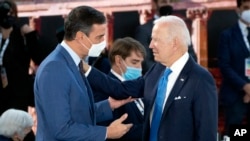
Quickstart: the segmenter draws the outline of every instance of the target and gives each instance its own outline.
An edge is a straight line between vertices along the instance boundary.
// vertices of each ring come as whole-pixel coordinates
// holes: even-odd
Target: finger
[[[123,124],[125,127],[125,131],[124,129],[125,134],[130,130],[133,125],[132,123],[128,124]]]
[[[126,112],[125,114],[124,114],[118,119],[116,120],[119,121],[121,123],[127,119],[128,115]]]
[[[126,102],[130,102],[134,101],[135,98],[132,98],[131,96],[127,98],[126,101]]]
[[[130,128],[134,125],[131,123],[129,124],[123,124],[128,128],[126,129],[130,130]]]

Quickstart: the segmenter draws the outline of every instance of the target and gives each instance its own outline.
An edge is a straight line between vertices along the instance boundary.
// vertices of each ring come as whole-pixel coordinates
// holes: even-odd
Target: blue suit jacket
[[[218,108],[216,86],[213,78],[209,72],[194,62],[194,60],[189,57],[188,61],[181,72],[175,83],[166,103],[163,113],[158,134],[158,141],[216,141],[218,121]],[[150,113],[153,106],[157,90],[157,85],[160,78],[166,67],[158,63],[156,63],[145,75],[145,76],[132,81],[126,81],[122,83],[118,81],[111,79],[93,68],[87,78],[92,86],[92,85],[101,91],[114,97],[121,98],[127,97],[129,95],[136,97],[142,97],[144,92],[145,113],[144,117],[145,119],[143,137],[144,141],[149,141],[150,123]],[[181,99],[176,99],[176,97],[181,97]]]
[[[34,86],[35,92],[35,101],[38,120],[37,132],[36,137],[36,141],[100,141],[105,140],[106,134],[106,127],[96,126],[96,121],[104,120],[112,118],[112,111],[110,108],[108,101],[104,101],[94,104],[92,93],[91,89],[85,77],[82,77],[78,68],[69,54],[61,45],[58,45],[56,49],[43,61],[39,68],[37,72]]]
[[[245,59],[249,57],[250,57],[250,52],[249,52],[245,43],[243,39],[243,36],[240,29],[238,24],[235,24],[234,26],[228,29],[223,32],[222,33],[220,37],[218,51],[218,56],[219,66],[223,79],[222,84],[220,90],[220,96],[221,100],[224,105],[232,105],[238,98],[243,99],[244,94],[243,87],[245,84],[249,82],[249,80],[245,75]]]

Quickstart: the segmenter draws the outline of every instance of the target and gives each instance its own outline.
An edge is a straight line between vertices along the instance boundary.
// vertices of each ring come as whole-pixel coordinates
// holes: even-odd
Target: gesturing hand
[[[121,123],[128,117],[128,114],[125,114],[123,115],[118,119],[112,122],[107,128],[107,138],[110,139],[116,139],[121,137],[128,132],[133,125],[134,124],[125,124]]]
[[[111,108],[114,109],[121,107],[121,106],[133,101],[135,100],[131,97],[126,98],[128,99],[117,100],[111,97],[109,97],[108,100]]]

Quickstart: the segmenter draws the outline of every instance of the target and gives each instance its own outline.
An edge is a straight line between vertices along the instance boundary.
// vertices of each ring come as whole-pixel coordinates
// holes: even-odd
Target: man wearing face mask
[[[144,48],[143,45],[134,39],[129,37],[124,37],[126,38],[121,38],[116,40],[113,44],[109,52],[109,58],[111,65],[111,70],[109,74],[108,75],[113,78],[122,81],[136,79],[142,75],[142,61],[144,60],[146,53]],[[127,104],[113,111],[114,117],[112,120],[100,123],[98,124],[101,125],[107,125],[114,120],[118,118],[125,113],[128,113],[128,117],[126,121],[123,123],[133,123],[133,126],[131,130],[121,138],[116,140],[119,141],[138,141],[142,139],[142,129],[144,110],[144,105],[143,100],[139,98],[133,102]],[[93,89],[94,97],[96,102],[99,101],[104,100],[108,98],[108,95],[105,95],[101,93],[97,90]]]
[[[221,73],[223,78],[222,83],[219,94],[221,103],[224,108],[225,114],[225,135],[229,135],[230,131],[229,130],[232,125],[236,124],[240,125],[243,124],[243,120],[246,118],[248,125],[250,121],[250,104],[249,106],[250,98],[250,77],[247,72],[249,64],[248,65],[250,54],[250,0],[237,0],[237,12],[239,16],[239,19],[235,25],[223,31],[220,37],[218,49],[218,62]]]
[[[57,141],[61,140],[70,141],[103,141],[107,139],[115,139],[119,138],[129,131],[133,124],[123,124],[122,122],[127,118],[127,114],[123,115],[106,127],[96,125],[96,123],[113,118],[112,117],[112,110],[120,107],[128,102],[131,102],[131,98],[123,100],[117,100],[110,98],[94,104],[93,93],[85,76],[82,72],[82,60],[87,56],[97,57],[105,47],[105,34],[107,25],[106,23],[106,19],[103,13],[91,7],[85,6],[80,6],[73,9],[66,18],[64,26],[65,32],[64,39],[47,58],[43,61],[39,67],[36,75],[34,87],[37,118],[37,128],[36,141]]]

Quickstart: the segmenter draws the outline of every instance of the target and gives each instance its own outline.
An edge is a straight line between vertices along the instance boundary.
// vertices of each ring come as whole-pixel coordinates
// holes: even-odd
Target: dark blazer
[[[193,59],[190,57],[177,79],[169,96],[164,109],[158,133],[158,141],[216,141],[218,121],[218,108],[216,87],[212,75],[205,69],[195,63]],[[114,97],[121,98],[127,97],[129,95],[136,97],[140,97],[144,96],[145,109],[145,113],[144,117],[145,119],[143,137],[143,141],[149,141],[150,123],[150,115],[154,102],[157,90],[157,85],[160,78],[166,67],[158,63],[156,63],[143,77],[130,81],[126,81],[122,83],[113,79],[111,79],[93,68],[87,78],[91,85],[103,92]],[[177,99],[179,97],[182,99]]]
[[[36,141],[57,141],[61,140],[74,141],[78,140],[81,141],[100,141],[105,140],[106,134],[106,127],[96,126],[96,122],[112,118],[112,111],[107,100],[94,104],[94,102],[91,88],[88,83],[85,77],[82,77],[78,68],[69,54],[61,45],[58,45],[56,49],[45,59],[39,67],[37,72],[34,86],[35,94],[35,100],[38,123],[37,128]]]
[[[105,121],[101,123],[98,124],[103,125],[108,125],[114,120],[119,118],[125,113],[129,114],[128,115],[128,118],[123,122],[125,123],[133,123],[133,126],[128,133],[127,133],[122,137],[119,139],[114,140],[117,141],[138,141],[142,140],[143,115],[141,113],[134,102],[131,102],[113,111],[113,119],[109,121]],[[108,99],[109,96],[101,93],[97,90],[99,89],[93,89],[94,96],[96,101],[100,101],[103,100]],[[110,77],[120,81],[112,72],[109,72],[108,76],[110,76]],[[113,139],[112,141],[114,141]]]
[[[245,84],[250,82],[248,78],[245,75],[245,59],[249,57],[250,57],[250,53],[243,39],[243,36],[240,29],[238,24],[235,24],[234,26],[228,29],[223,32],[222,33],[220,37],[218,51],[218,61],[219,66],[223,79],[222,84],[220,90],[220,96],[221,100],[224,105],[231,105],[238,99],[243,99],[244,94],[243,87]]]
[[[4,136],[0,135],[0,141],[12,141],[12,139],[10,138],[8,138]]]
[[[4,53],[3,60],[3,66],[0,66],[5,68],[8,80],[8,86],[5,88],[2,87],[2,83],[0,78],[0,114],[10,108],[14,108],[19,109],[26,111],[29,105],[34,105],[33,84],[30,77],[28,72],[29,68],[30,61],[31,57],[34,60],[33,56],[35,51],[38,44],[36,31],[28,33],[23,36],[20,27],[15,24],[9,38],[9,43]],[[0,46],[0,50],[2,50],[1,48]]]

